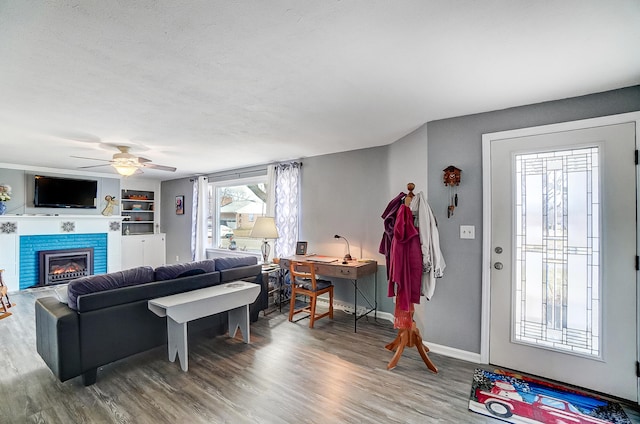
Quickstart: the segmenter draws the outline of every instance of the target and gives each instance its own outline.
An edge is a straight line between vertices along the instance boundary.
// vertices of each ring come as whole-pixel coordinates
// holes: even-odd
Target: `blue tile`
[[[107,233],[97,233],[95,234],[42,235],[20,237],[20,280],[19,285],[21,290],[36,285],[38,281],[39,263],[38,252],[45,250],[53,250],[68,249],[90,247],[94,247],[94,274],[102,274],[107,272]]]

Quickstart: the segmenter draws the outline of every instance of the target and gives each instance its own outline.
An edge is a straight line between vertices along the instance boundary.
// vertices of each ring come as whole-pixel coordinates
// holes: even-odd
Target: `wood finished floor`
[[[359,320],[357,334],[353,333],[353,317],[336,310],[334,321],[323,319],[318,321],[314,330],[309,329],[307,320],[291,324],[284,313],[273,312],[252,325],[250,346],[225,336],[209,337],[205,334],[191,335],[189,345],[189,372],[182,372],[177,363],[167,362],[166,345],[108,365],[99,370],[97,384],[84,388],[79,377],[60,384],[38,355],[35,348],[34,298],[53,294],[51,289],[15,293],[11,299],[15,304],[12,316],[0,321],[0,423],[336,423],[496,423],[500,421],[468,411],[468,400],[473,370],[479,365],[434,354],[429,355],[441,371],[437,375],[429,372],[415,348],[405,351],[395,370],[389,371],[385,367],[393,355],[383,347],[396,336],[389,321]],[[635,424],[640,422],[638,412],[627,405],[625,409]]]

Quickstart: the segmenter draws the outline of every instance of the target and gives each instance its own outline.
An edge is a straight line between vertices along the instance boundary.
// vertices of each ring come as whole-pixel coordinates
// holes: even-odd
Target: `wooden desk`
[[[286,258],[281,258],[279,263],[282,268],[289,269],[291,260],[313,262],[315,265],[316,274],[326,277],[339,279],[343,279],[351,281],[354,287],[354,332],[357,332],[357,321],[374,311],[374,319],[377,319],[377,261],[366,262],[350,261],[344,264],[342,258],[329,258],[336,260],[332,262],[326,262],[314,261],[314,256],[309,256],[297,255]],[[370,275],[375,275],[374,296],[373,304],[358,287],[358,279]],[[357,296],[359,292],[369,305],[369,309],[359,316],[357,314]],[[323,256],[318,256],[319,258],[326,259],[329,257]]]

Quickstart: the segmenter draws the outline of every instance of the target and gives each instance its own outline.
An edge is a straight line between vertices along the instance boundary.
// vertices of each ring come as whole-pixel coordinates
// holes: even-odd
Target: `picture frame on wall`
[[[296,243],[296,255],[306,255],[308,242],[302,241],[300,241]]]
[[[180,196],[176,196],[175,204],[176,208],[176,215],[184,215],[184,195],[178,195]]]

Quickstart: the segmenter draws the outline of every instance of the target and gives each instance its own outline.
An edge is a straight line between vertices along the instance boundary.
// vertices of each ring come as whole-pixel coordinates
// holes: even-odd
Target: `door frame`
[[[555,132],[562,132],[594,127],[612,125],[631,122],[635,123],[636,137],[636,149],[639,150],[640,140],[640,111],[567,122],[484,134],[482,136],[483,217],[482,264],[482,281],[481,340],[480,362],[489,364],[490,337],[490,293],[491,283],[490,279],[491,269],[491,236],[492,232],[491,223],[491,143],[499,140],[537,135]],[[640,333],[640,312],[637,307],[640,303],[640,290],[636,290],[636,356],[640,361]],[[640,185],[640,175],[636,165],[636,210],[640,212],[640,200],[637,192]],[[640,252],[640,225],[637,225],[637,241],[636,252]],[[636,287],[640,287],[640,273],[636,272]],[[640,385],[638,393],[640,394]]]

